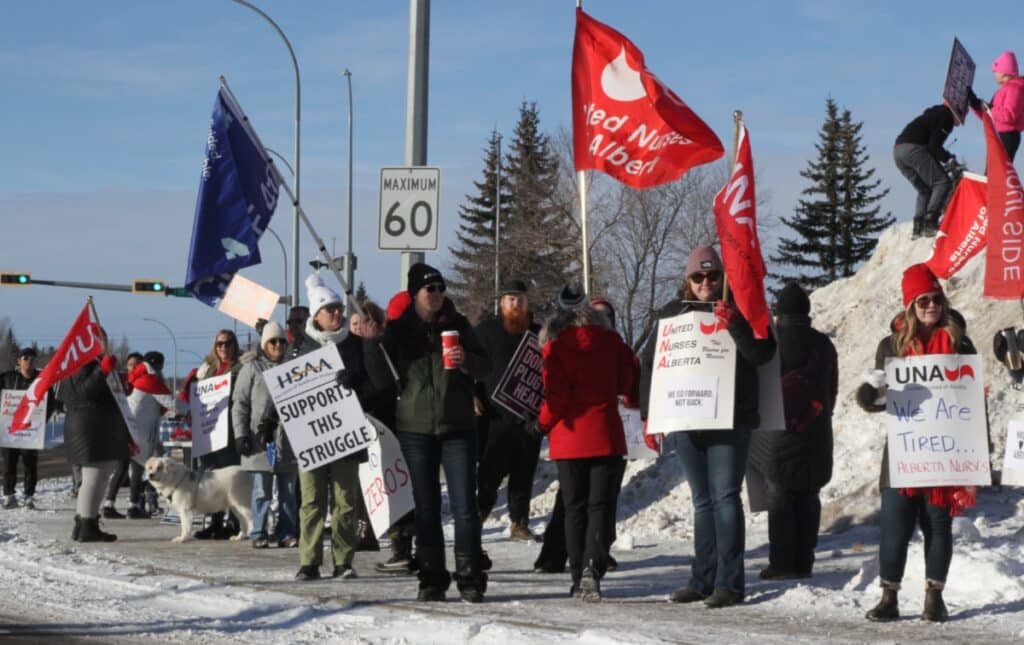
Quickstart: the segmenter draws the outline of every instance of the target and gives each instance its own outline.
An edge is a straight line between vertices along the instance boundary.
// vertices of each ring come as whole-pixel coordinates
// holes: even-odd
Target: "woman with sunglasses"
[[[745,521],[740,492],[744,476],[752,430],[759,425],[757,367],[771,359],[777,346],[773,337],[756,340],[749,324],[731,303],[723,300],[723,264],[712,246],[699,246],[690,253],[686,270],[686,280],[679,293],[679,298],[665,305],[658,313],[658,319],[671,318],[690,311],[713,311],[736,344],[734,427],[728,430],[674,432],[665,439],[666,446],[674,449],[681,462],[691,490],[694,516],[694,555],[689,583],[669,596],[671,601],[685,603],[703,601],[707,607],[716,608],[742,603],[745,592],[744,569]],[[642,370],[640,399],[642,415],[646,418],[657,337],[652,335],[641,355]]]
[[[879,548],[881,601],[865,615],[870,621],[891,621],[899,618],[897,594],[903,577],[909,543],[916,527],[920,528],[924,541],[926,581],[926,593],[921,619],[933,622],[943,622],[949,618],[942,595],[953,552],[952,518],[974,504],[975,488],[968,487],[893,488],[889,481],[888,445],[883,450],[879,487],[881,494],[881,535]],[[938,280],[925,264],[916,264],[905,270],[902,280],[903,309],[892,322],[892,333],[881,340],[876,351],[874,370],[869,372],[857,392],[857,401],[867,412],[880,412],[886,409],[885,393],[886,389],[884,366],[887,358],[937,354],[977,354],[957,315],[948,305]]]
[[[267,548],[269,544],[266,525],[273,493],[273,483],[276,475],[280,510],[276,533],[279,547],[289,548],[297,546],[297,511],[296,502],[297,466],[295,457],[279,423],[275,419],[265,422],[273,405],[262,373],[282,363],[286,353],[287,341],[284,329],[276,322],[269,322],[261,330],[261,344],[256,357],[241,368],[233,392],[231,407],[232,426],[235,431],[243,469],[253,473],[253,484],[251,504],[253,525],[250,536],[253,548]],[[267,451],[268,445],[273,445],[275,457],[272,464]]]

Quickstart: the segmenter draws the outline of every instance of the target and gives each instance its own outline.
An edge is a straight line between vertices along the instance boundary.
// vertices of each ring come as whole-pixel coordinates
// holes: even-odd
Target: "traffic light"
[[[166,283],[160,280],[133,280],[132,287],[132,293],[154,294],[159,295],[165,295]]]
[[[5,272],[0,274],[0,286],[27,286],[31,284],[31,275],[27,273],[9,273]]]

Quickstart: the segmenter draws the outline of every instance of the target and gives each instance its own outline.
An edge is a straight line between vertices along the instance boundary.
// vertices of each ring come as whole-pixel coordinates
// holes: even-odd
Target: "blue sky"
[[[133,277],[161,277],[176,285],[183,281],[201,160],[219,75],[224,74],[267,145],[291,159],[293,152],[294,77],[284,45],[260,16],[227,0],[159,2],[39,0],[29,3],[4,2],[0,34],[0,75],[4,85],[0,111],[0,270],[29,270],[36,278],[127,283]],[[812,154],[828,94],[864,123],[864,140],[885,186],[893,189],[884,206],[904,221],[914,205],[911,190],[892,165],[890,146],[901,127],[925,107],[939,100],[952,38],[957,34],[978,63],[975,91],[988,97],[994,89],[989,66],[1001,51],[1020,47],[1024,2],[988,2],[981,11],[954,2],[751,2],[709,3],[591,0],[584,9],[629,36],[646,55],[648,65],[729,143],[733,109],[744,110],[760,175],[758,188],[772,193],[762,217],[790,213],[804,181],[797,175]],[[302,76],[302,201],[322,236],[345,248],[347,98],[342,69],[352,70],[355,102],[354,241],[362,279],[375,299],[386,301],[398,286],[398,253],[376,251],[378,168],[403,164],[408,13],[405,0],[358,2],[257,0],[293,41]],[[570,125],[569,73],[574,20],[572,0],[522,0],[515,2],[434,1],[431,18],[429,162],[442,168],[441,243],[427,261],[446,267],[459,203],[479,174],[482,149],[493,126],[509,136],[522,100],[537,101],[546,128]],[[215,329],[233,322],[193,300],[95,292],[100,317],[116,339],[125,333],[134,349],[172,352],[167,333],[142,318],[155,317],[171,325],[180,340],[179,372],[208,350]],[[88,292],[48,287],[0,290],[0,317],[11,317],[20,340],[57,344]],[[984,165],[981,126],[971,120],[951,137],[950,149],[980,171]],[[245,274],[275,290],[282,290],[284,262],[275,242],[265,235],[262,264]],[[271,224],[290,248],[291,209],[283,203]],[[303,264],[313,257],[311,240],[303,237]]]

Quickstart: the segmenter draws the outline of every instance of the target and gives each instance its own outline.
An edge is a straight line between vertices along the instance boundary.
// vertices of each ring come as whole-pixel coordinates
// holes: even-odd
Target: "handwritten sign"
[[[45,447],[46,398],[37,406],[33,408],[29,420],[29,426],[12,434],[9,430],[13,422],[15,411],[27,390],[1,390],[0,395],[0,447],[33,450],[41,450]]]
[[[279,301],[279,295],[257,283],[247,279],[240,274],[235,274],[228,286],[223,298],[217,308],[221,312],[254,328],[259,317],[269,321]]]
[[[1002,475],[1002,485],[1024,486],[1024,416],[1009,421],[1006,439]]]
[[[649,403],[648,431],[652,433],[732,428],[735,389],[736,346],[730,335],[713,314],[704,312],[690,312],[659,321],[658,332]]]
[[[542,359],[537,334],[527,331],[512,357],[492,396],[493,400],[521,419],[530,419],[538,416],[543,394],[542,369]]]
[[[397,438],[380,422],[371,416],[366,415],[376,433],[377,441],[372,442],[367,449],[367,462],[359,465],[359,479],[371,525],[377,538],[383,536],[391,526],[414,508],[411,477]]]
[[[958,124],[964,124],[968,108],[968,92],[972,86],[976,69],[975,63],[958,39],[954,38],[945,84],[942,96],[953,112]]]
[[[886,360],[888,448],[890,482],[893,487],[911,487],[965,485],[987,485],[991,484],[987,438],[987,425],[983,389],[982,361],[975,355],[928,355],[903,358],[891,358]]]
[[[192,423],[192,457],[196,458],[227,447],[229,439],[229,415],[231,384],[231,373],[201,380],[193,384],[190,399],[190,408]]]

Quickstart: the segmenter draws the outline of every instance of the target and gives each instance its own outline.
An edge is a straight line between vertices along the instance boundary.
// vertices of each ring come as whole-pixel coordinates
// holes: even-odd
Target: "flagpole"
[[[734,110],[733,114],[734,122],[734,128],[733,149],[729,174],[730,178],[735,167],[738,151],[740,133],[743,126],[743,114],[741,110]],[[728,301],[729,292],[728,277],[723,270],[723,300]]]
[[[581,222],[582,246],[583,280],[583,290],[589,297],[590,291],[590,271],[588,225],[586,191],[586,177],[584,171],[577,171]],[[582,0],[576,0],[576,9],[582,9]]]

